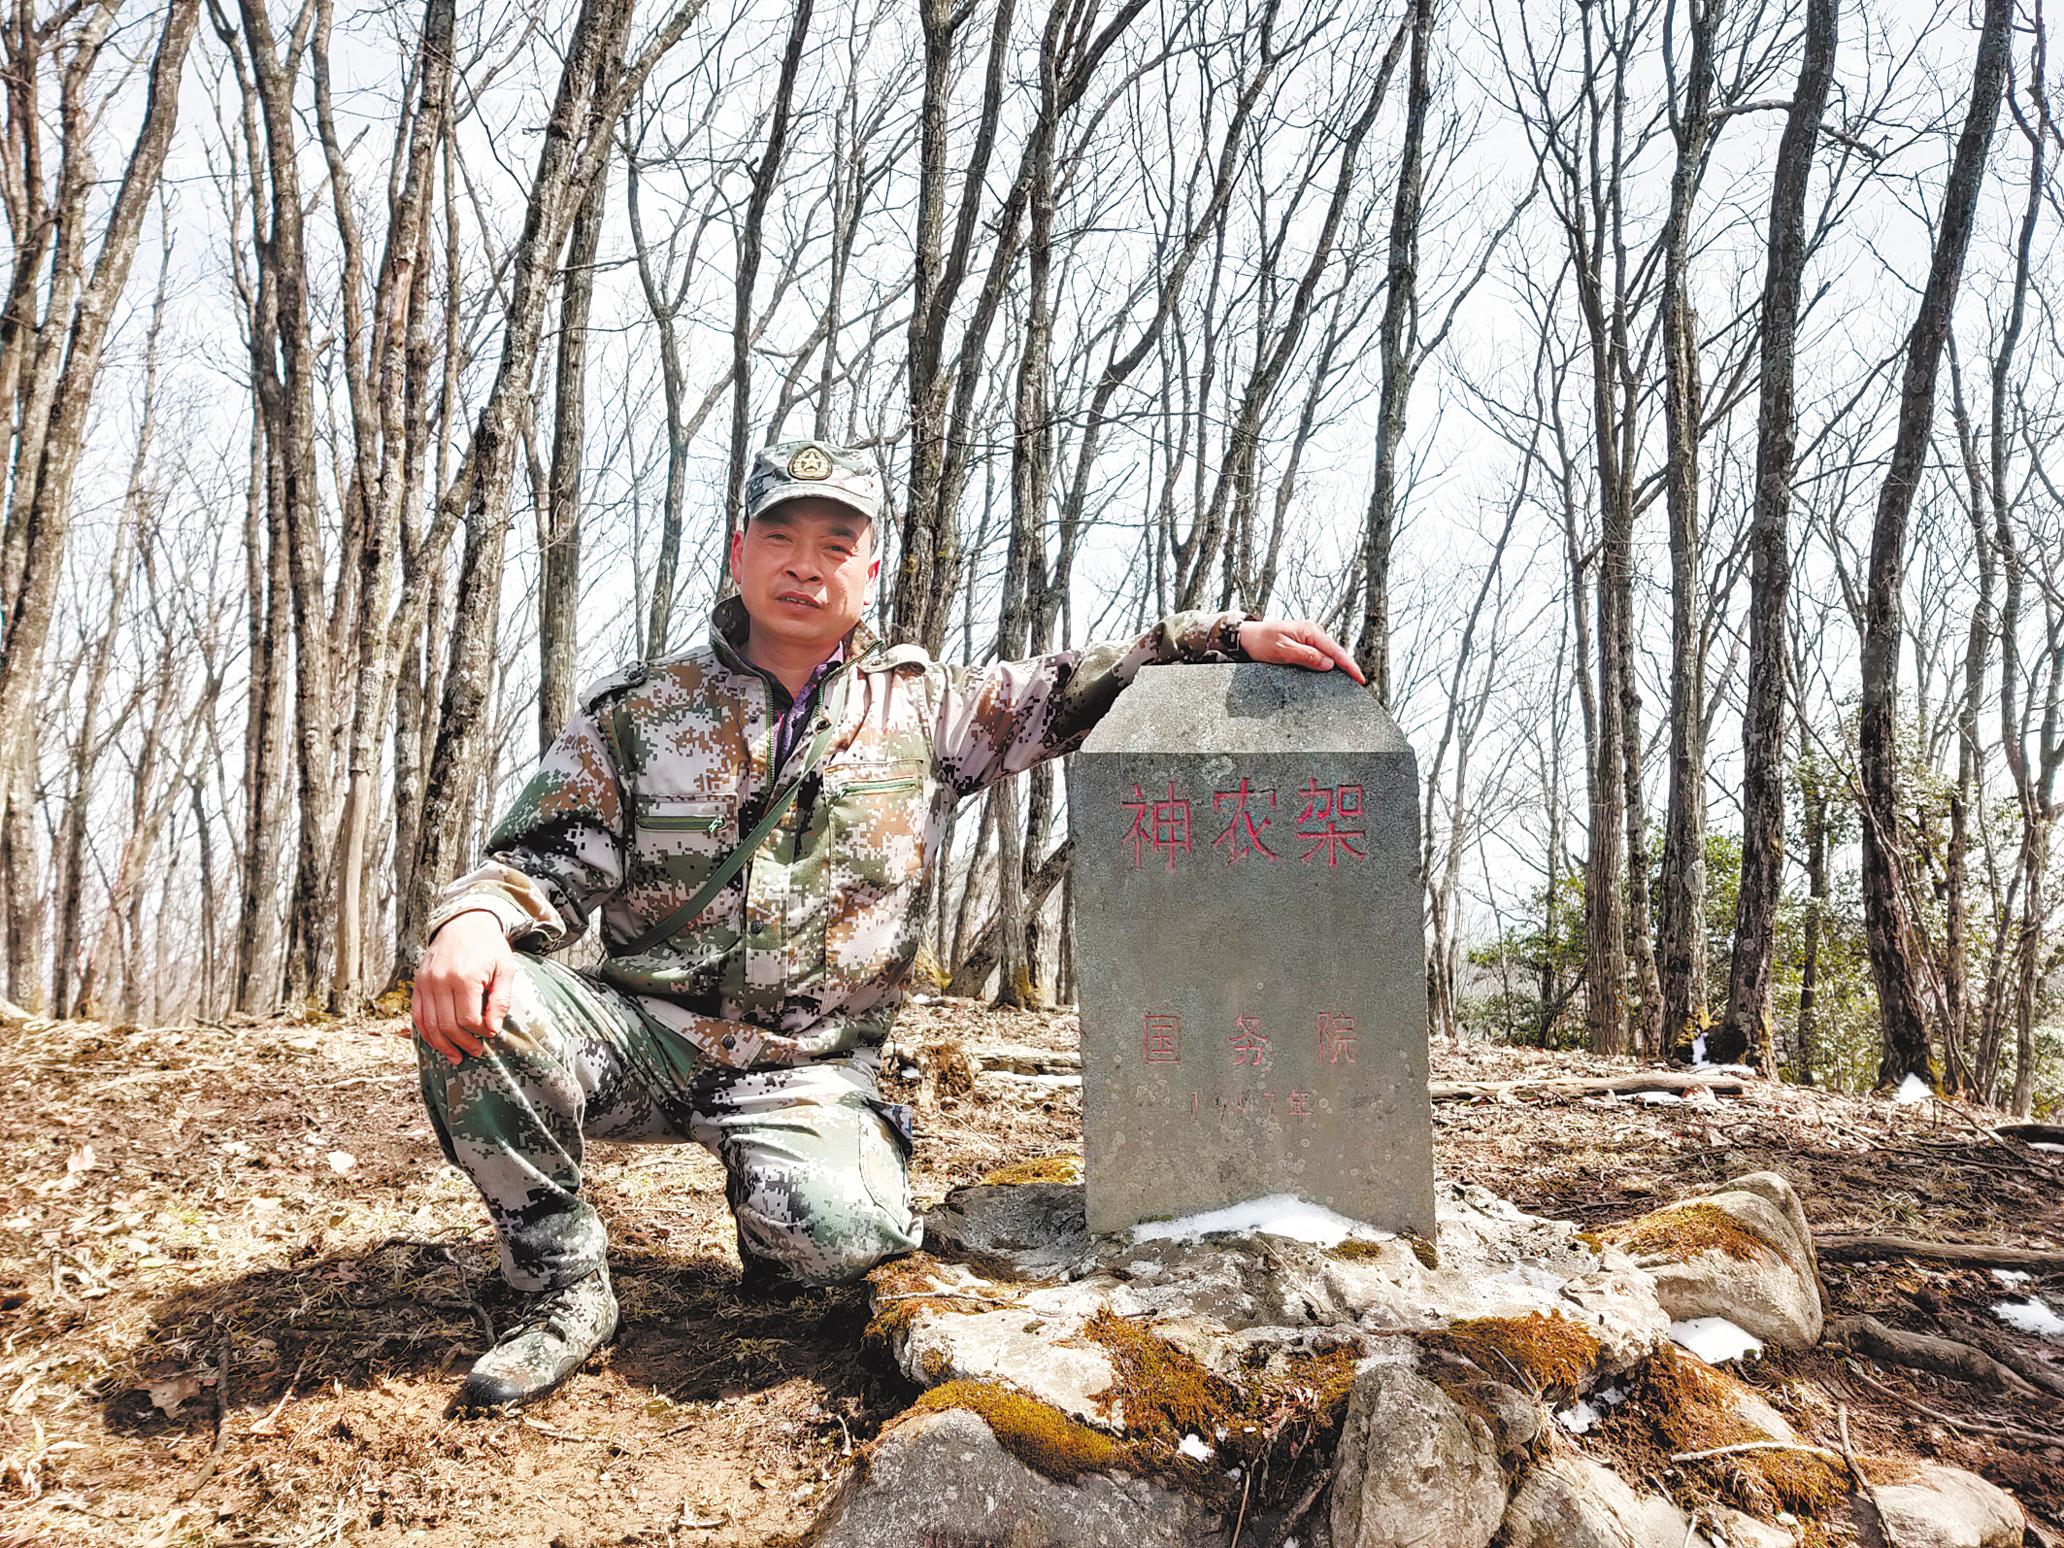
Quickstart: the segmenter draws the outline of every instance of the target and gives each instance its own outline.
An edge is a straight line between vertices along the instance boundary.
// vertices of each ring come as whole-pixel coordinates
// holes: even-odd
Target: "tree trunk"
[[[1391,549],[1396,525],[1397,467],[1416,362],[1418,244],[1423,192],[1423,153],[1426,121],[1432,96],[1429,59],[1434,20],[1434,0],[1413,0],[1408,23],[1411,35],[1403,142],[1389,230],[1387,282],[1379,348],[1380,374],[1374,473],[1364,526],[1363,557],[1365,600],[1356,660],[1382,703],[1393,704],[1389,640]]]
[[[607,190],[607,162],[584,199],[574,222],[561,290],[560,327],[539,618],[541,669],[538,709],[538,747],[542,758],[574,709],[581,544],[581,484],[588,324],[594,289],[595,269]]]
[[[1819,129],[1826,106],[1838,46],[1839,0],[1809,0],[1802,66],[1778,149],[1773,181],[1760,340],[1761,360],[1754,504],[1750,536],[1749,654],[1743,718],[1743,843],[1726,1012],[1708,1048],[1715,1062],[1738,1062],[1769,1018],[1777,915],[1781,892],[1785,826],[1784,766],[1787,718],[1787,635],[1791,582],[1789,511],[1796,447],[1795,377],[1797,328],[1806,249],[1805,204]],[[1802,1083],[1811,1082],[1811,990],[1802,982],[1799,1030]],[[1810,953],[1817,953],[1820,918],[1810,911],[1807,926]]]
[[[1703,558],[1699,445],[1703,410],[1697,320],[1690,294],[1692,219],[1713,130],[1714,45],[1724,0],[1691,0],[1691,58],[1683,102],[1669,104],[1677,150],[1664,243],[1663,344],[1665,358],[1666,494],[1671,562],[1672,630],[1668,793],[1660,880],[1661,1038],[1664,1048],[1682,1057],[1707,1027],[1705,913],[1706,771]]]
[[[168,0],[149,71],[149,93],[132,148],[113,199],[91,275],[70,315],[26,514],[10,509],[8,539],[20,538],[23,560],[0,648],[0,769],[15,770],[33,735],[31,723],[41,692],[41,663],[52,622],[71,518],[71,488],[82,452],[103,349],[118,300],[130,273],[145,211],[158,184],[176,121],[180,76],[198,15],[198,0]],[[85,157],[90,126],[85,105],[74,103],[66,122],[67,139],[78,136],[77,154]]]
[[[1934,1071],[1921,999],[1914,923],[1899,845],[1896,692],[1903,626],[1900,594],[1905,574],[1906,525],[1929,442],[1939,364],[1978,204],[2005,75],[2013,0],[1986,0],[1968,112],[1955,150],[1919,314],[1909,334],[1895,439],[1874,517],[1864,627],[1859,733],[1863,828],[1863,896],[1866,934],[1883,1023],[1883,1050],[1878,1073],[1879,1088],[1894,1087],[1911,1074],[1933,1083]]]
[[[493,682],[503,547],[510,519],[515,457],[552,277],[567,239],[572,213],[586,197],[586,178],[599,175],[615,113],[603,110],[607,78],[622,62],[632,0],[584,0],[573,30],[527,203],[524,228],[510,259],[509,297],[501,358],[469,447],[470,476],[455,493],[465,497],[466,538],[457,579],[457,599],[437,735],[426,784],[417,862],[418,888],[435,885],[457,873],[470,852],[465,833],[479,791],[487,780],[489,697]]]
[[[766,212],[783,166],[796,77],[807,41],[814,0],[795,0],[790,29],[782,56],[765,148],[754,169],[752,187],[739,237],[739,250],[734,278],[729,463],[725,500],[725,552],[741,523],[750,425],[751,347],[754,293],[764,244],[763,228]]]

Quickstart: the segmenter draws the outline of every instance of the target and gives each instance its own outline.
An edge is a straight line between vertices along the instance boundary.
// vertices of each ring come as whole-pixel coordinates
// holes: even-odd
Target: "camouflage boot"
[[[572,1284],[531,1297],[521,1317],[473,1366],[455,1401],[459,1409],[484,1409],[532,1403],[555,1390],[618,1330],[618,1307],[604,1267]]]

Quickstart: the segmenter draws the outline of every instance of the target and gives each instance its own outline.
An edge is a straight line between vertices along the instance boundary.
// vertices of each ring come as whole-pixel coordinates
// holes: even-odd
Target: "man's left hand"
[[[1333,639],[1317,624],[1309,620],[1249,620],[1240,626],[1238,636],[1241,649],[1252,661],[1291,665],[1319,671],[1332,670],[1336,665],[1347,672],[1358,684],[1366,685],[1366,678],[1347,649]]]

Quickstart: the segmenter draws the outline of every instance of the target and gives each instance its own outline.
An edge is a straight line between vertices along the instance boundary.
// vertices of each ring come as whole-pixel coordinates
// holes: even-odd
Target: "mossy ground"
[[[1071,1154],[1060,1154],[1012,1163],[989,1173],[980,1179],[980,1185],[1073,1184],[1082,1181],[1082,1166],[1080,1158]]]
[[[1170,1476],[1212,1499],[1227,1492],[1222,1474],[1234,1464],[1253,1480],[1250,1504],[1260,1509],[1288,1497],[1301,1463],[1330,1444],[1346,1408],[1361,1350],[1351,1345],[1288,1354],[1272,1361],[1259,1349],[1252,1371],[1233,1381],[1206,1368],[1198,1359],[1143,1324],[1105,1309],[1086,1324],[1083,1335],[1106,1350],[1116,1371],[1112,1385],[1096,1396],[1156,1460],[1190,1462],[1177,1450],[1186,1435],[1196,1435],[1215,1450],[1211,1468],[1179,1468]]]
[[[939,1263],[932,1255],[919,1251],[886,1262],[869,1273],[866,1281],[876,1310],[864,1329],[863,1342],[867,1346],[886,1351],[923,1311],[952,1309],[953,1301],[927,1293],[938,1289]]]
[[[1071,1482],[1090,1471],[1138,1470],[1135,1463],[1136,1444],[1114,1438],[1068,1417],[1052,1406],[994,1383],[958,1380],[927,1389],[901,1418],[914,1414],[965,1408],[981,1417],[1009,1453],[1047,1477]]]
[[[1607,1411],[1594,1437],[1622,1460],[1623,1468],[1663,1487],[1686,1509],[1717,1499],[1768,1521],[1784,1510],[1799,1518],[1808,1546],[1828,1541],[1829,1527],[1845,1514],[1850,1487],[1846,1468],[1838,1461],[1807,1450],[1770,1449],[1739,1452],[1687,1462],[1672,1462],[1671,1457],[1758,1442],[1770,1438],[1742,1417],[1739,1402],[1748,1389],[1731,1376],[1665,1345],[1638,1371],[1620,1380],[1628,1399]]]
[[[1595,1336],[1567,1318],[1539,1313],[1518,1317],[1490,1317],[1466,1320],[1421,1336],[1427,1345],[1459,1356],[1494,1378],[1512,1382],[1537,1395],[1574,1396],[1586,1386],[1598,1362],[1601,1347]]]
[[[1691,1202],[1666,1208],[1625,1223],[1581,1235],[1590,1246],[1613,1245],[1638,1258],[1684,1261],[1706,1251],[1716,1251],[1740,1261],[1768,1261],[1773,1251],[1750,1230],[1719,1206],[1705,1202]]]

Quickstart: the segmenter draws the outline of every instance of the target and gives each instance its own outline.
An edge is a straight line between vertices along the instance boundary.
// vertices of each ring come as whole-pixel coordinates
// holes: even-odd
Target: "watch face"
[[[788,464],[788,473],[792,478],[814,481],[822,480],[828,477],[832,470],[830,460],[822,450],[815,446],[804,446],[793,454]]]

